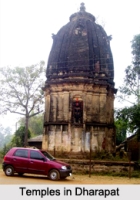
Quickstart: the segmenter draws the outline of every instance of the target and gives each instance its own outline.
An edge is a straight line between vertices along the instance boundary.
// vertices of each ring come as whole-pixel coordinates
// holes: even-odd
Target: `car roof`
[[[31,147],[14,147],[11,149],[21,149],[32,150],[41,151],[39,149]]]

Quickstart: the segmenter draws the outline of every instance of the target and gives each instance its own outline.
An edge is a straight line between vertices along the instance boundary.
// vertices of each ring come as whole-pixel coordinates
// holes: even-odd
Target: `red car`
[[[6,176],[11,176],[15,174],[13,173],[17,173],[21,176],[25,173],[35,174],[39,174],[48,176],[50,180],[56,180],[63,179],[71,175],[72,174],[72,170],[70,165],[66,163],[56,160],[53,156],[48,153],[48,152],[37,149],[25,148],[17,147],[13,147],[15,148],[10,149],[6,155],[4,157],[3,164],[2,162],[3,172],[4,170]]]

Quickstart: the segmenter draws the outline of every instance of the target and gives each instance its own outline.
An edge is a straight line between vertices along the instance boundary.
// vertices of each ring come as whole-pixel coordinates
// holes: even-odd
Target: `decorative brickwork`
[[[45,128],[42,147],[47,150],[51,150],[55,147],[57,151],[78,152],[88,152],[90,149],[95,150],[105,150],[109,152],[115,152],[115,139],[114,116],[114,95],[117,91],[114,87],[114,71],[113,60],[111,51],[109,38],[103,28],[99,25],[95,23],[95,17],[91,14],[86,12],[83,2],[81,5],[80,11],[70,16],[70,22],[63,26],[53,38],[53,44],[50,53],[46,73],[46,80],[44,88],[45,98],[46,102],[45,107],[44,126]]]

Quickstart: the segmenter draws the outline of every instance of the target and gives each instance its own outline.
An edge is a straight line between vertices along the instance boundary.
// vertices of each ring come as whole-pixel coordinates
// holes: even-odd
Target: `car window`
[[[32,151],[31,149],[30,154],[30,158],[33,159],[42,160],[44,158],[39,152],[35,151]]]
[[[49,160],[55,160],[55,159],[52,155],[45,151],[41,151],[45,157]]]
[[[24,157],[27,158],[28,156],[28,150],[21,149],[17,149],[14,154],[14,156],[20,157]]]

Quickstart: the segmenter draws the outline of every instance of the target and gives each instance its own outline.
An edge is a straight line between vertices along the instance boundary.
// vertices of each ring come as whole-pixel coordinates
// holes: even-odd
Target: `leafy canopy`
[[[0,69],[0,86],[1,84],[0,91],[1,94],[0,99],[0,113],[2,114],[6,114],[9,110],[9,112],[14,113],[25,116],[25,133],[24,146],[27,146],[28,132],[28,128],[29,118],[30,118],[42,112],[43,110],[42,106],[44,105],[44,95],[42,90],[43,82],[44,84],[43,78],[45,77],[44,74],[44,63],[43,61],[38,64],[25,67],[13,67],[15,68],[5,67]]]
[[[134,105],[135,104],[136,104],[135,102],[139,103],[140,95],[140,34],[135,36],[134,37],[132,41],[131,40],[132,46],[131,44],[132,50],[132,65],[129,65],[125,70],[125,75],[123,85],[119,87],[119,92],[120,94],[117,98],[121,101],[127,101]]]
[[[12,147],[17,146],[15,147],[20,147],[24,146],[24,140],[25,130],[25,126],[20,126],[16,132],[15,133],[11,141],[11,143]],[[32,137],[31,136],[31,133],[28,129],[28,138]]]
[[[120,95],[117,97],[122,101],[128,101],[132,104],[131,105],[130,107],[125,107],[121,109],[118,109],[116,113],[116,123],[121,122],[119,127],[117,123],[117,132],[121,127],[121,131],[126,130],[126,132],[130,133],[131,134],[136,134],[137,136],[138,142],[140,139],[140,33],[139,35],[135,35],[131,43],[132,43],[131,48],[132,46],[132,65],[128,66],[125,70],[125,75],[123,84],[119,89]]]
[[[44,115],[41,113],[37,115],[32,117],[32,119],[31,117],[29,121],[29,125],[28,127],[31,132],[31,137],[33,137],[39,135],[43,133],[43,129]],[[21,118],[18,123],[19,125],[20,126],[24,126],[25,122],[25,118]]]
[[[38,111],[39,108],[42,103],[43,105],[43,93],[41,87],[42,87],[44,70],[43,66],[44,64],[42,61],[40,64],[24,67],[13,67],[15,68],[5,67],[0,69],[1,78],[0,79],[0,86],[1,84],[0,91],[1,94],[0,99],[0,103],[1,113],[5,113],[8,111],[19,114],[23,115],[27,115],[30,116],[31,111]]]

